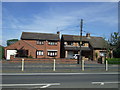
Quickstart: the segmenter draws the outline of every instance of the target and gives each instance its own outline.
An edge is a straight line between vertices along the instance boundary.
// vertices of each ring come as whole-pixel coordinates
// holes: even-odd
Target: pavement
[[[15,63],[7,62],[8,63],[3,63],[1,67],[2,67],[1,72],[6,73],[24,73],[22,72],[26,73],[37,73],[48,72],[46,73],[53,72],[68,72],[73,73],[92,72],[106,72],[105,66],[104,64],[98,64],[94,62],[95,63],[90,62],[92,63],[85,63],[84,67],[84,71],[82,70],[81,65],[82,64],[63,64],[59,63],[55,64],[55,68],[54,69],[54,64],[52,63],[25,63],[24,66],[24,70],[22,71],[22,65],[19,61],[19,63]],[[117,65],[108,65],[108,70],[107,72],[118,72],[120,69],[120,67]]]

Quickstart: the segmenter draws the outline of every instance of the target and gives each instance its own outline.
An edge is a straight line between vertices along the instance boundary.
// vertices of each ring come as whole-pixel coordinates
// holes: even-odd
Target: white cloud
[[[82,7],[81,9],[71,10],[70,12],[62,13],[58,11],[54,11],[56,10],[54,8],[50,8],[50,10],[45,17],[42,17],[40,13],[36,14],[33,14],[32,18],[23,18],[15,17],[10,13],[11,12],[6,10],[8,9],[4,9],[6,15],[4,17],[5,20],[3,21],[5,26],[3,27],[14,28],[17,30],[11,30],[17,33],[13,36],[13,34],[9,36],[5,37],[7,38],[6,40],[11,37],[15,38],[19,36],[20,36],[21,32],[20,34],[21,31],[38,32],[55,33],[56,33],[58,26],[58,30],[60,30],[65,29],[69,27],[70,30],[70,27],[75,25],[79,25],[80,21],[81,18],[85,19],[86,23],[91,23],[102,22],[109,26],[116,26],[117,22],[117,14],[111,13],[111,15],[108,15],[109,13],[107,15],[109,16],[104,16],[104,12],[105,14],[114,8],[116,7],[112,4],[101,4],[98,6],[94,5],[90,7]],[[23,23],[25,22],[30,22],[28,23]],[[72,28],[75,29],[77,28]],[[70,33],[72,32],[67,32]],[[111,22],[112,20],[112,24]],[[6,23],[7,21],[7,25]]]

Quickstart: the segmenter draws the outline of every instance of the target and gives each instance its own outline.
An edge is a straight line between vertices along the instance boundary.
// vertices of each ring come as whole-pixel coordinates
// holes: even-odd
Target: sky
[[[83,35],[85,35],[87,33],[91,33],[91,36],[95,36],[109,38],[110,34],[114,32],[118,32],[118,3],[116,2],[3,2],[2,5],[2,41],[0,41],[0,44],[1,42],[3,46],[6,46],[6,41],[10,39],[20,39],[22,32],[30,32],[49,33],[56,33],[58,30],[62,34],[79,35],[80,33],[80,20],[83,19]]]

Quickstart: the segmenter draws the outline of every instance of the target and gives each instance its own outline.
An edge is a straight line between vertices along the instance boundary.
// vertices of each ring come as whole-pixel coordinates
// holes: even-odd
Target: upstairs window
[[[37,53],[37,55],[43,55],[43,50],[38,50]]]
[[[37,44],[38,45],[43,45],[44,43],[44,41],[39,41],[38,39]]]
[[[67,42],[68,45],[73,45],[73,42]]]
[[[48,45],[57,45],[57,42],[50,41],[49,43],[48,41]]]

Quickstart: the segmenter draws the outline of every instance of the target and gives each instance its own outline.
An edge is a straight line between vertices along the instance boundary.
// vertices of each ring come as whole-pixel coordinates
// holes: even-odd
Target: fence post
[[[24,71],[24,59],[22,57],[22,71]]]
[[[55,71],[55,58],[54,60],[53,71]]]
[[[106,68],[105,68],[107,72],[108,70],[108,61],[106,59],[106,66],[105,64]]]
[[[82,71],[84,71],[84,60],[82,60]]]

